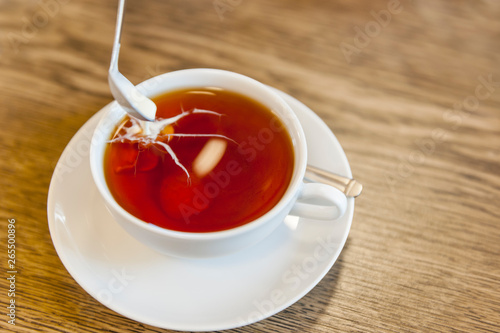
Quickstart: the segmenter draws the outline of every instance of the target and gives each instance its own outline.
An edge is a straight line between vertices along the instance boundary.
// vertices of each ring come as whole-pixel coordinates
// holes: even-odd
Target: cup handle
[[[347,207],[347,198],[341,191],[329,185],[318,183],[307,183],[303,185],[298,198],[289,214],[305,218],[324,220],[334,220],[339,218],[344,215]],[[307,203],[301,201],[314,198],[326,200],[332,204],[330,205],[323,205]]]

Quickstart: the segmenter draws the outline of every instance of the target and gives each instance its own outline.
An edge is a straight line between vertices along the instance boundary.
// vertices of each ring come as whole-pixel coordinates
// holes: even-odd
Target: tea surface
[[[145,221],[170,230],[190,232],[209,232],[230,229],[247,223],[265,214],[281,199],[289,184],[293,172],[294,158],[292,140],[280,120],[265,106],[240,94],[214,88],[197,88],[170,92],[153,99],[157,105],[157,120],[166,123],[154,139],[145,138],[136,120],[126,117],[118,127],[105,153],[104,166],[106,180],[112,194],[118,203],[131,214]]]

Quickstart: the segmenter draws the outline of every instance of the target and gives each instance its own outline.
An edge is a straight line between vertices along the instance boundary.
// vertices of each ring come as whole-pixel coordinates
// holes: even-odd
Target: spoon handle
[[[118,6],[117,17],[114,40],[112,54],[110,66],[110,71],[114,70],[118,71],[118,60],[119,52],[121,44],[121,37],[123,22],[124,11],[126,0],[120,0]]]
[[[307,165],[305,176],[306,180],[314,182],[319,182],[327,184],[336,188],[343,192],[346,196],[351,197],[356,197],[360,195],[363,187],[360,183],[353,179],[338,175],[328,171],[309,165]]]

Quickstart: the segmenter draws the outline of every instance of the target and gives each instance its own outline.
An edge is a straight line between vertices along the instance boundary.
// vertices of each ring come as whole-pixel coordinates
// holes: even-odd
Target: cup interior
[[[130,222],[156,233],[185,238],[199,238],[222,237],[233,235],[254,228],[273,219],[295,200],[301,186],[307,162],[307,153],[304,133],[299,121],[288,104],[284,100],[268,87],[261,83],[245,76],[227,71],[211,69],[189,69],[164,74],[150,79],[138,85],[138,89],[150,99],[167,92],[188,88],[221,88],[247,96],[267,106],[283,123],[291,139],[294,152],[294,163],[292,177],[287,189],[279,202],[269,211],[255,220],[235,228],[221,231],[197,233],[170,230],[142,221],[125,210],[114,199],[107,185],[104,173],[104,155],[107,144],[115,128],[125,115],[125,111],[115,102],[108,105],[93,135],[90,154],[91,168],[94,180],[107,205],[110,206],[124,218]]]

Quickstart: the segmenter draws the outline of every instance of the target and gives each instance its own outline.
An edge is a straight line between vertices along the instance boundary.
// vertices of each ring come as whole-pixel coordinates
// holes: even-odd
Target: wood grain
[[[345,150],[354,175],[366,188],[357,201],[352,229],[341,257],[324,279],[303,299],[271,318],[229,332],[500,332],[500,20],[500,3],[493,1],[378,1],[291,1],[225,1],[235,5],[220,18],[211,1],[175,0],[128,1],[119,69],[135,83],[170,70],[198,67],[220,68],[240,72],[291,94],[313,109],[332,129]],[[0,165],[0,212],[2,276],[0,280],[1,314],[0,326],[3,330],[21,332],[167,332],[120,316],[90,297],[67,272],[55,252],[47,226],[46,202],[49,184],[55,164],[71,137],[95,112],[112,100],[106,81],[116,12],[116,1],[78,0],[1,0],[0,5]],[[17,326],[7,324],[7,226],[9,218],[16,218],[17,281]],[[398,4],[385,27],[374,25],[374,14]],[[357,29],[372,28],[369,38],[356,42]],[[340,46],[349,44],[358,51],[346,57]]]

